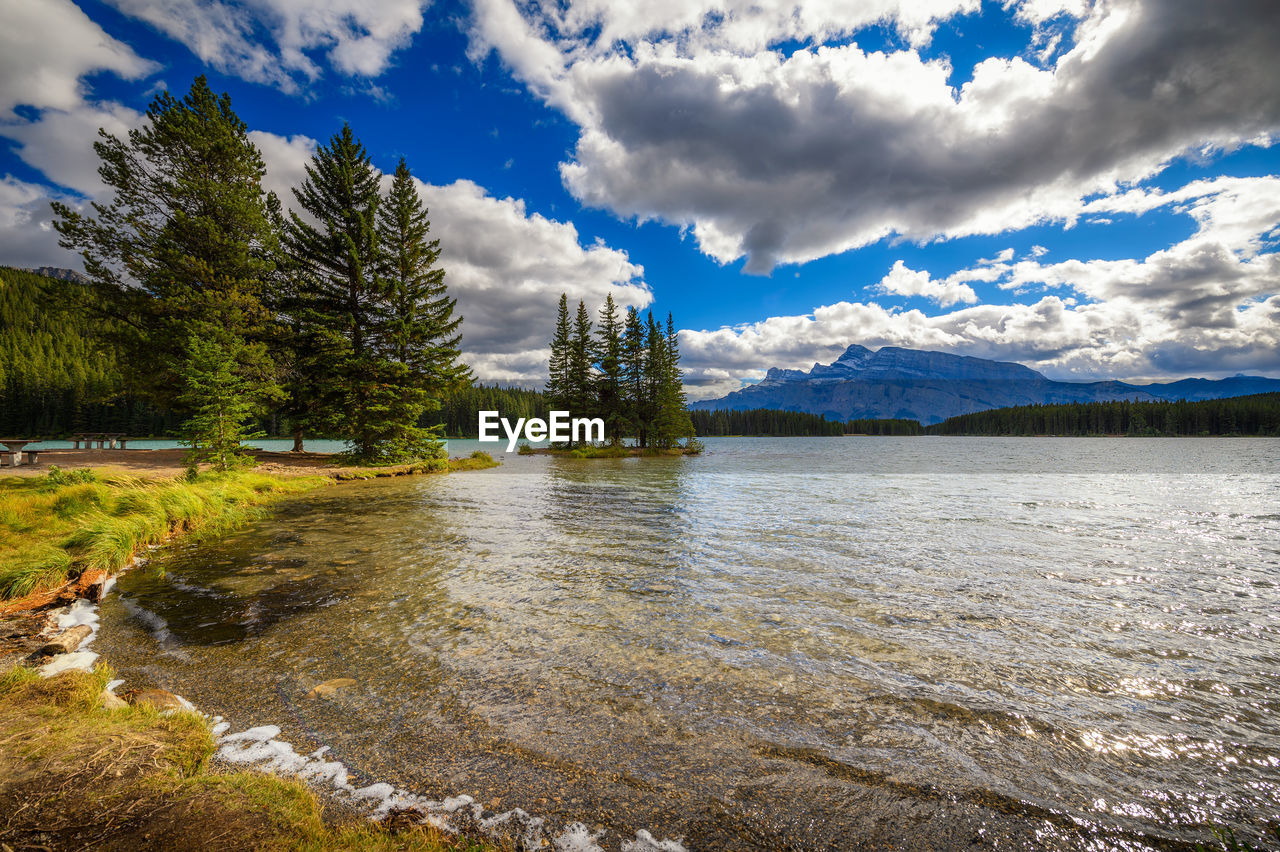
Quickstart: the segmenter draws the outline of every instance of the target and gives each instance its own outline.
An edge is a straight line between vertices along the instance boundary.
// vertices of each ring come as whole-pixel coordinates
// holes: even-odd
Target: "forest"
[[[1091,436],[1114,435],[1150,436],[1280,436],[1280,392],[1203,401],[1147,402],[1118,401],[1024,406],[984,411],[953,417],[924,429],[928,435],[1035,436]]]
[[[783,437],[844,435],[845,425],[837,421],[830,421],[819,415],[774,409],[755,409],[742,411],[722,410],[696,410],[689,412],[698,437],[742,436],[772,436]]]
[[[574,319],[570,321],[567,295],[560,295],[556,325],[551,343],[546,397],[549,408],[569,411],[574,417],[599,418],[604,421],[606,441],[611,447],[621,447],[624,437],[633,437],[638,448],[665,450],[676,448],[682,438],[690,451],[697,448],[687,442],[695,436],[683,388],[678,341],[672,316],[668,314],[664,328],[656,322],[650,310],[644,320],[633,306],[620,316],[612,295],[607,296],[595,327],[584,303],[579,302]]]
[[[698,436],[726,436],[937,435],[982,436],[1094,436],[1117,435],[1144,436],[1280,436],[1280,394],[1269,393],[1205,401],[1147,402],[1120,401],[1020,406],[960,415],[927,427],[912,419],[856,419],[841,423],[818,415],[770,409],[701,411],[690,412]]]
[[[402,159],[391,177],[378,171],[349,124],[316,149],[287,212],[279,198],[264,189],[265,162],[226,94],[216,94],[201,75],[182,98],[163,91],[149,104],[146,124],[121,138],[102,131],[93,146],[110,199],[81,207],[54,201],[54,224],[61,246],[77,253],[85,266],[84,281],[61,281],[6,269],[0,279],[0,429],[20,434],[54,434],[93,429],[139,434],[178,434],[191,448],[190,465],[206,462],[221,470],[251,463],[241,449],[245,440],[287,427],[300,450],[307,435],[346,439],[354,461],[381,463],[439,456],[441,425],[424,425],[445,395],[471,386],[471,372],[460,362],[461,316],[456,316],[438,260],[441,251],[407,163]]]

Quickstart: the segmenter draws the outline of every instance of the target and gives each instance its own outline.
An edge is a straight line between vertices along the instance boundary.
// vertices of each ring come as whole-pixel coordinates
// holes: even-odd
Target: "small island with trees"
[[[672,316],[668,314],[664,329],[649,312],[643,320],[633,306],[621,317],[611,294],[606,297],[595,329],[584,302],[579,302],[574,320],[570,321],[567,295],[561,294],[551,347],[545,396],[547,408],[568,410],[576,417],[600,418],[603,422],[605,441],[599,446],[588,443],[558,445],[537,449],[522,444],[521,453],[566,453],[578,458],[701,453],[683,390],[678,341]],[[634,437],[634,446],[625,446],[626,437]]]

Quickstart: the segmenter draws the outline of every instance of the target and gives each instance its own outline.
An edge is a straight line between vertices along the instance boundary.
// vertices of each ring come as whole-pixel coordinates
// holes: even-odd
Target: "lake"
[[[581,820],[609,850],[641,828],[694,849],[1174,849],[1209,840],[1208,826],[1228,826],[1250,839],[1280,811],[1280,439],[708,438],[702,457],[595,460],[510,455],[493,471],[337,485],[287,502],[270,518],[213,543],[180,545],[123,578],[102,607],[103,630],[95,645],[130,684],[169,687],[239,729],[273,723],[301,751],[326,746],[363,783],[383,781],[435,797],[466,793],[495,811],[519,807],[559,825]],[[357,683],[324,700],[304,697],[315,684],[346,676]]]

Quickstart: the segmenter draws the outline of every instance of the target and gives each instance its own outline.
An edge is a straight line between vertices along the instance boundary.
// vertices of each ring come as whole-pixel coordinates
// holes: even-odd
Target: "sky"
[[[405,158],[418,181],[462,315],[464,357],[483,381],[536,386],[543,380],[556,303],[562,292],[596,310],[605,297],[676,319],[690,398],[713,398],[761,378],[769,367],[806,368],[833,360],[850,344],[903,346],[1021,362],[1059,380],[1165,380],[1189,376],[1280,375],[1280,3],[1272,0],[692,0],[515,2],[496,0],[0,0],[0,265],[80,267],[77,256],[58,247],[48,201],[109,201],[91,146],[99,127],[119,136],[140,125],[156,92],[185,93],[198,73],[229,95],[268,164],[266,184],[289,205],[311,152],[349,122],[384,173]]]

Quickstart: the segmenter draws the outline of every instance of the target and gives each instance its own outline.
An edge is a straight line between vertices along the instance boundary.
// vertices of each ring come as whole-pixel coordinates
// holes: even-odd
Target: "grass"
[[[413,827],[393,832],[361,819],[336,825],[325,819],[319,799],[302,783],[252,772],[221,773],[210,767],[215,745],[205,719],[194,713],[162,714],[146,706],[105,710],[100,703],[105,685],[114,675],[108,666],[100,666],[90,673],[72,671],[46,680],[30,669],[14,668],[0,676],[0,810],[10,816],[0,830],[0,839],[15,848],[107,845],[116,848],[359,850],[419,850],[423,852],[488,852],[492,847],[441,835],[430,829]]]
[[[176,533],[216,534],[259,516],[267,505],[283,496],[304,492],[331,481],[324,476],[280,478],[251,472],[206,473],[190,480],[148,479],[119,475],[100,475],[90,471],[62,471],[54,468],[45,477],[0,479],[0,599],[21,597],[33,592],[56,587],[86,571],[99,570],[111,573],[123,568],[142,547],[157,544]]]
[[[351,470],[332,475],[282,477],[247,471],[204,473],[189,479],[149,479],[120,474],[106,474],[87,469],[66,471],[53,466],[45,477],[0,477],[0,601],[58,587],[87,571],[114,573],[126,565],[140,550],[179,533],[200,536],[215,535],[260,517],[269,505],[279,499],[340,480],[358,480],[400,475],[486,469],[498,464],[488,453],[477,451],[462,459],[433,459],[412,464]]]
[[[648,457],[667,456],[694,455],[701,453],[703,448],[700,442],[691,441],[688,446],[665,449],[630,447],[623,445],[581,445],[571,449],[564,446],[556,446],[533,448],[526,444],[520,445],[519,455],[544,454],[562,456],[579,459],[622,458],[642,456]]]

